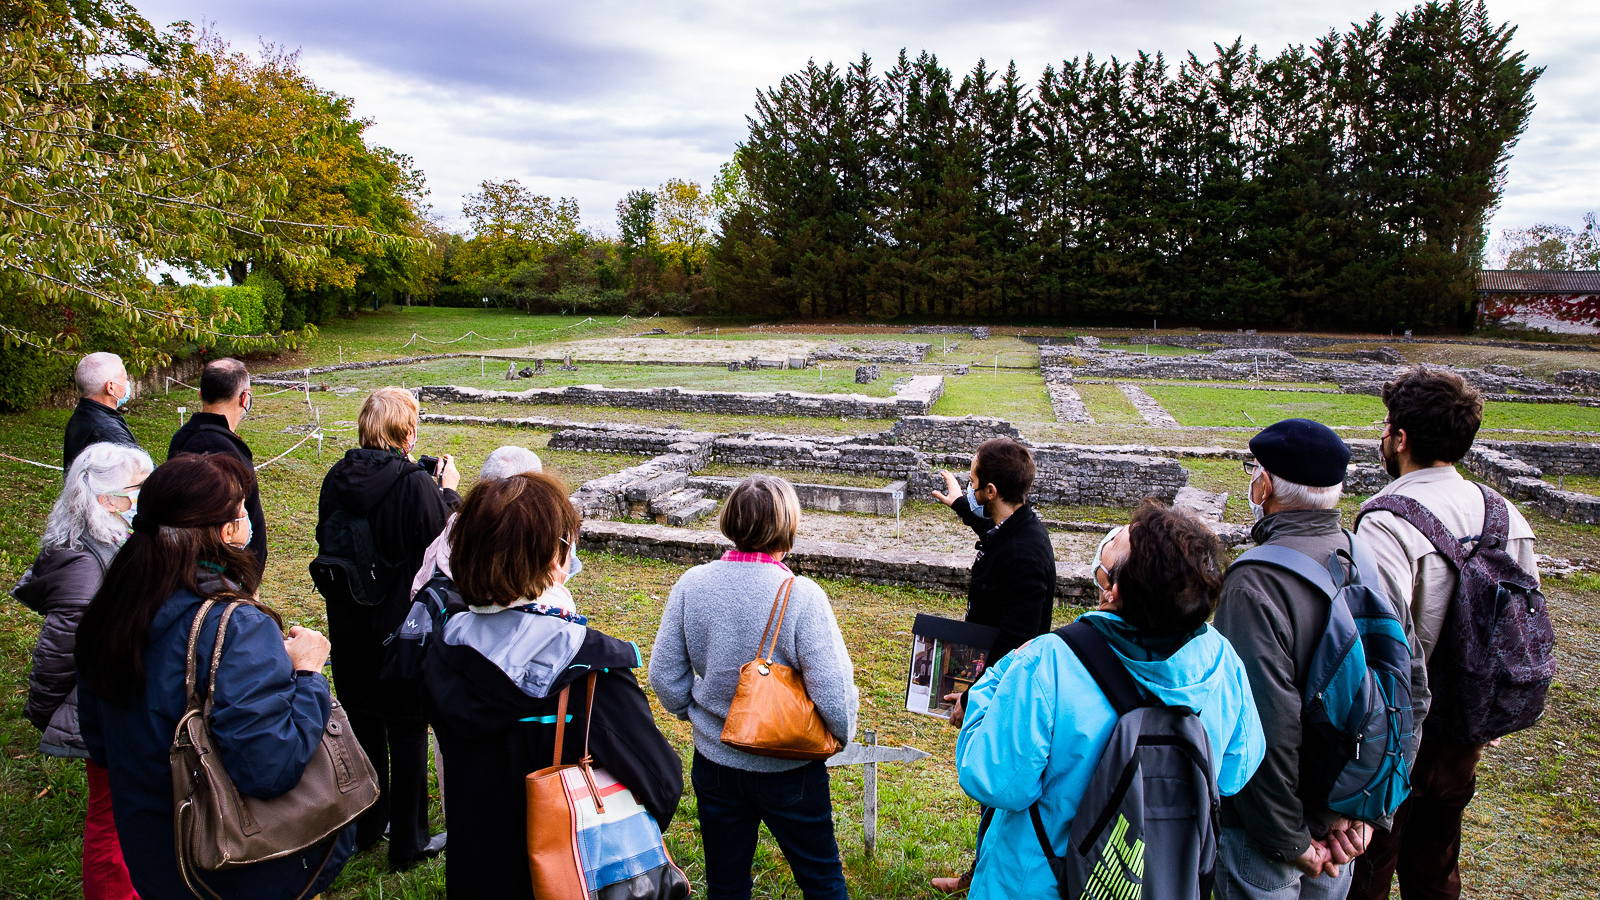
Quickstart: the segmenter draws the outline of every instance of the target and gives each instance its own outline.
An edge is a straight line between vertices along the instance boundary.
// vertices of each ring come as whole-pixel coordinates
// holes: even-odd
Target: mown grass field
[[[1589,898],[1600,866],[1600,574],[1545,580],[1556,625],[1561,669],[1544,722],[1489,752],[1480,770],[1479,798],[1469,807],[1462,875],[1468,897]],[[881,769],[878,854],[865,858],[860,827],[861,771],[853,766],[832,772],[836,822],[852,893],[860,898],[927,898],[927,878],[956,872],[969,861],[978,808],[959,791],[952,762],[955,733],[939,721],[901,711],[908,626],[917,611],[959,616],[963,602],[945,595],[847,582],[827,582],[862,691],[862,727],[876,727],[882,743],[913,745],[934,754],[918,763]],[[20,716],[39,617],[10,599],[0,602],[0,899],[78,897],[78,863],[85,798],[81,764],[39,756],[36,732]],[[354,441],[353,422],[363,396],[317,392],[311,399],[329,433],[319,460],[314,440],[260,472],[272,553],[262,595],[293,623],[321,628],[326,619],[304,568],[315,551],[312,533],[317,490],[326,468]],[[1034,440],[1242,446],[1250,432],[1213,428],[1161,432],[1136,423],[1072,426],[1053,424],[1037,373],[1002,371],[952,380],[939,412],[1001,415],[1014,420]],[[571,585],[581,607],[597,627],[649,648],[666,594],[683,569],[670,563],[587,555],[585,572]],[[492,312],[416,309],[368,315],[324,329],[301,358],[336,362],[340,341],[347,354],[410,356],[417,345],[399,350],[414,331],[447,340],[471,329],[490,334],[518,317]],[[486,404],[431,406],[439,412],[674,424],[720,431],[757,430],[813,434],[862,433],[886,429],[892,422],[642,413],[613,409]],[[468,486],[487,452],[506,442],[535,447],[549,468],[572,484],[634,464],[638,457],[547,451],[544,431],[423,425],[418,452],[457,454]],[[9,588],[31,561],[50,504],[59,488],[60,473],[0,459],[0,584]],[[443,864],[435,862],[399,876],[387,874],[381,849],[353,861],[329,895],[331,900],[444,897]],[[302,393],[262,396],[241,430],[262,462],[290,448],[315,418]],[[0,454],[57,463],[67,410],[43,409],[0,417]],[[192,390],[139,399],[128,408],[133,430],[159,463],[177,421],[177,406],[197,406]],[[1543,552],[1600,566],[1600,527],[1566,525],[1529,511]],[[1195,486],[1231,493],[1227,520],[1248,522],[1244,472],[1235,461],[1185,461]],[[691,790],[667,835],[672,851],[703,891],[703,873]],[[775,844],[764,839],[757,860],[756,897],[799,897]],[[1250,397],[1270,417],[1273,403],[1373,398],[1212,390],[1194,406]],[[1050,518],[1126,521],[1126,509],[1046,507]],[[1096,410],[1127,402],[1112,384],[1091,386]],[[659,715],[663,728],[687,757],[690,739],[685,724]],[[1351,424],[1368,425],[1382,414],[1350,409]],[[1507,404],[1542,416],[1573,408]],[[1568,488],[1592,489],[1590,480],[1568,479]],[[645,330],[631,320],[612,333]],[[1359,497],[1344,504],[1348,521]],[[1058,625],[1077,613],[1063,608]]]

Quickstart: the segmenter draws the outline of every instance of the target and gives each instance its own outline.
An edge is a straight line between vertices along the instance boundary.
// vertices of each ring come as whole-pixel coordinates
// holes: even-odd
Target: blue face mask
[[[965,497],[973,513],[980,517],[986,517],[984,507],[976,499],[974,490],[970,482],[966,489]]]
[[[131,400],[132,392],[131,381],[127,381],[125,384],[125,393],[117,401],[117,407],[120,408],[126,405]]]

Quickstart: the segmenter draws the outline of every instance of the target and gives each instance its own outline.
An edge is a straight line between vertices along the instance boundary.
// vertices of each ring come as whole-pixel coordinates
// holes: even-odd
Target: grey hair
[[[116,547],[128,536],[128,527],[120,516],[105,509],[97,500],[100,495],[123,491],[136,478],[148,475],[153,469],[151,458],[139,447],[100,441],[89,446],[76,458],[66,479],[65,486],[52,508],[41,542],[41,549],[46,551],[62,549],[87,550],[90,544]]]
[[[122,359],[113,353],[101,351],[88,354],[80,360],[75,370],[74,379],[81,396],[92,396],[101,392],[106,383],[124,374],[126,370]]]
[[[1342,498],[1343,483],[1322,487],[1314,487],[1294,483],[1273,474],[1269,470],[1267,474],[1271,479],[1273,495],[1282,509],[1334,509]]]
[[[513,445],[507,445],[496,449],[485,460],[479,474],[479,481],[501,480],[516,475],[531,472],[542,472],[542,462],[534,452],[524,447]]]

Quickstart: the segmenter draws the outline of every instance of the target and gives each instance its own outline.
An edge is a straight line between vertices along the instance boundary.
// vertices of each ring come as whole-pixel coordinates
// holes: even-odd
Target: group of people
[[[199,378],[203,410],[180,428],[159,468],[138,445],[118,410],[133,391],[119,359],[97,352],[78,365],[81,400],[64,439],[65,486],[51,512],[37,560],[12,594],[44,616],[24,714],[42,731],[42,752],[85,759],[90,787],[82,866],[86,898],[192,897],[173,844],[172,736],[186,705],[185,674],[198,614],[199,646],[210,647],[225,626],[215,674],[209,725],[226,771],[241,794],[270,799],[296,787],[338,702],[378,778],[378,803],[318,845],[264,862],[202,874],[216,898],[306,898],[326,889],[352,855],[384,841],[394,870],[444,853],[447,891],[457,897],[532,897],[525,777],[557,758],[593,757],[666,831],[683,793],[684,763],[658,727],[637,673],[645,664],[637,644],[591,627],[573,592],[581,519],[564,486],[524,447],[496,449],[464,497],[454,459],[414,460],[420,408],[410,391],[383,387],[367,396],[358,418],[359,443],[326,473],[318,506],[318,545],[366,547],[352,600],[323,569],[329,635],[284,623],[259,589],[267,555],[265,517],[249,448],[236,431],[252,405],[248,370],[235,359],[212,360]],[[1385,898],[1396,870],[1406,899],[1458,896],[1459,829],[1481,747],[1427,731],[1429,656],[1440,641],[1457,571],[1405,515],[1374,509],[1347,535],[1338,508],[1349,449],[1328,427],[1289,419],[1252,438],[1249,495],[1256,543],[1352,562],[1360,540],[1380,571],[1360,573],[1391,601],[1413,652],[1410,799],[1379,822],[1350,819],[1307,790],[1303,694],[1330,600],[1281,568],[1226,563],[1213,531],[1191,514],[1149,500],[1096,551],[1097,605],[1081,617],[1146,697],[1197,716],[1221,804],[1215,884],[1217,898]],[[854,736],[860,705],[850,656],[826,592],[785,564],[801,524],[800,500],[785,479],[755,474],[732,490],[717,521],[735,549],[685,572],[668,594],[646,675],[660,706],[693,730],[692,782],[710,897],[749,898],[759,825],[766,824],[808,900],[846,897],[825,763],[752,754],[721,741],[743,666],[756,655],[779,592],[793,582],[767,662],[796,670],[826,729],[844,745]],[[933,493],[978,535],[966,619],[998,631],[979,678],[951,701],[960,787],[984,807],[973,869],[933,886],[986,899],[1057,895],[1054,857],[1062,853],[1120,710],[1065,636],[1050,635],[1058,576],[1047,526],[1027,500],[1036,470],[1027,446],[1001,438],[979,446],[969,471]],[[1454,374],[1420,367],[1385,387],[1381,454],[1394,480],[1383,492],[1416,499],[1468,543],[1484,535],[1488,496],[1455,472],[1481,423],[1482,399]],[[416,672],[395,663],[396,648],[419,609],[437,619]],[[446,833],[429,834],[428,730],[438,739]],[[1506,550],[1532,574],[1532,530],[1510,505]],[[217,599],[241,602],[226,618]]]

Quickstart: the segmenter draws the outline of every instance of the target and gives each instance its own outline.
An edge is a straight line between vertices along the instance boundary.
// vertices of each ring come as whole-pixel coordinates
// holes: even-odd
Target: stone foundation
[[[882,488],[867,488],[791,482],[802,508],[831,512],[844,512],[893,517],[905,503],[906,481],[895,481]],[[743,479],[730,477],[694,476],[687,479],[685,486],[702,491],[708,498],[725,499]]]
[[[927,414],[944,391],[944,378],[940,375],[913,376],[891,399],[850,394],[814,394],[798,392],[737,392],[688,390],[674,387],[634,389],[584,385],[531,389],[519,392],[485,390],[456,386],[426,386],[416,392],[421,402],[458,403],[506,402],[528,404],[577,405],[717,414],[888,419]]]
[[[870,550],[839,543],[801,539],[783,561],[797,573],[816,578],[850,579],[870,583],[903,586],[958,595],[966,594],[973,557],[971,552],[950,554],[903,551]],[[635,523],[585,520],[580,543],[581,550],[665,560],[688,566],[716,560],[733,545],[719,534]],[[1057,562],[1057,604],[1091,605],[1097,594],[1089,567]]]
[[[894,443],[911,447],[926,452],[971,452],[987,440],[1004,437],[1022,441],[1020,433],[1015,426],[1003,419],[968,415],[963,417],[933,416],[913,416],[899,419],[887,434]]]
[[[1587,524],[1600,524],[1600,497],[1571,491],[1560,490],[1541,478],[1543,473],[1537,466],[1490,447],[1475,445],[1461,462],[1467,469],[1512,499],[1528,501],[1537,509],[1559,520]]]

